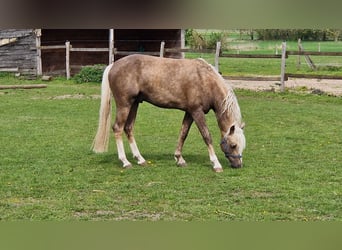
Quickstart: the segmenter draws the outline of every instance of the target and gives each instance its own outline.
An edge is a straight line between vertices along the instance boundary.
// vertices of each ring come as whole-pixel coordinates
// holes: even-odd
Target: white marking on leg
[[[127,160],[126,156],[123,143],[122,139],[120,138],[121,139],[116,139],[116,143],[117,147],[118,155],[119,160],[121,160],[123,164],[123,167],[130,167],[133,165]]]
[[[215,153],[212,145],[210,145],[209,144],[208,149],[210,160],[213,166],[213,168],[215,172],[221,172],[223,171],[222,166],[218,160],[218,159]]]
[[[133,156],[138,162],[139,165],[143,165],[146,164],[146,161],[140,153],[140,152],[137,146],[135,139],[133,139],[131,143],[130,141],[130,146]]]

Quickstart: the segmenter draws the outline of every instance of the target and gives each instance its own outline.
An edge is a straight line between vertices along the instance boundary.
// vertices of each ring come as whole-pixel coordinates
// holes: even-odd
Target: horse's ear
[[[234,134],[235,129],[235,125],[232,125],[229,130],[229,133],[228,134],[230,135]]]
[[[244,121],[241,125],[241,129],[244,129],[245,127],[245,123]]]

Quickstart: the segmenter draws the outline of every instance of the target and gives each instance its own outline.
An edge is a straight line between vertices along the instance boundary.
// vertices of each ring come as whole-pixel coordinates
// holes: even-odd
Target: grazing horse
[[[172,108],[181,110],[185,113],[176,149],[174,155],[177,165],[182,166],[186,165],[182,152],[183,145],[194,120],[208,148],[209,156],[214,172],[223,172],[222,167],[215,153],[210,133],[206,124],[205,116],[211,109],[215,112],[219,128],[221,132],[221,148],[233,168],[238,168],[242,166],[242,152],[245,147],[245,137],[243,131],[244,125],[241,121],[241,115],[239,106],[233,90],[213,67],[202,59],[179,59],[161,58],[143,55],[131,55],[121,59],[110,65],[104,70],[101,89],[101,103],[98,130],[92,146],[94,152],[100,153],[108,150],[109,135],[111,123],[111,92],[116,104],[116,115],[115,122],[112,128],[115,136],[118,153],[118,157],[122,162],[125,168],[132,166],[126,157],[122,137],[123,131],[127,135],[129,144],[134,157],[140,166],[147,163],[140,153],[133,134],[133,128],[139,103],[145,101],[162,108]]]

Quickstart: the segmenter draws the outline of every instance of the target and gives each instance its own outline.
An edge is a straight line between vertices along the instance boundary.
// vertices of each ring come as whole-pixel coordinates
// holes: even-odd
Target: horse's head
[[[246,145],[245,137],[243,131],[245,125],[244,123],[240,126],[239,126],[235,124],[232,125],[222,139],[220,145],[222,150],[233,168],[238,168],[242,167],[242,153]]]

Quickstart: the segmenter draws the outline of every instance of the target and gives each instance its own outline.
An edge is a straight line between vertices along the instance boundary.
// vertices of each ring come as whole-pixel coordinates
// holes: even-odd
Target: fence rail
[[[279,58],[277,59],[281,58],[281,55],[262,54],[220,54],[220,57],[231,58],[263,58],[267,59]]]
[[[286,73],[287,78],[290,77],[294,78],[298,78],[315,79],[329,79],[342,80],[342,76],[330,75],[326,75],[310,74],[298,74]]]
[[[281,77],[279,76],[221,76],[225,79],[230,80],[237,80],[254,81],[281,81]],[[288,77],[286,73],[285,75],[285,79],[286,81]]]
[[[304,55],[321,56],[342,56],[342,52],[325,52],[309,51],[287,51],[287,55],[299,55],[306,56]]]
[[[114,51],[115,56],[116,55],[129,56],[127,55],[139,54],[148,55],[159,56],[160,54],[160,52],[151,51],[151,52],[146,51],[142,52],[128,51]]]
[[[186,52],[189,53],[215,53],[216,51],[216,49],[196,49],[180,48],[181,49],[175,48],[165,48],[165,52],[178,53],[183,53],[181,52],[186,53]]]

